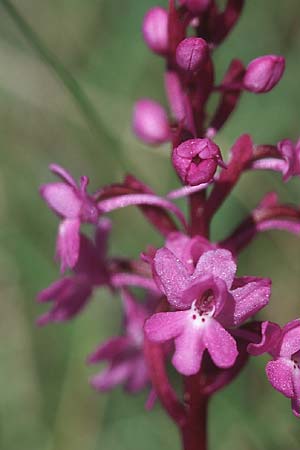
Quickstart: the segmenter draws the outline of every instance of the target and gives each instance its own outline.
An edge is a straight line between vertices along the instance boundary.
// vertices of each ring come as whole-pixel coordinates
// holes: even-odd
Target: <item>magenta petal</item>
[[[291,399],[294,395],[294,391],[293,387],[292,376],[293,364],[291,360],[283,358],[280,358],[274,361],[271,361],[267,364],[266,369],[267,376],[269,380],[273,387],[287,397]]]
[[[182,259],[183,256],[185,252],[185,250],[191,240],[188,236],[179,232],[173,232],[168,235],[165,245],[165,247],[169,249],[177,258]]]
[[[191,248],[194,242],[194,240],[183,234],[178,232],[174,232],[169,234],[165,244],[165,247],[169,249],[185,266],[189,273],[193,273],[194,269],[194,263],[191,252]]]
[[[233,282],[236,271],[236,265],[234,261],[231,253],[227,250],[221,249],[212,250],[205,253],[201,256],[197,264],[193,277],[194,279],[201,275],[205,275],[206,274],[218,278],[222,279],[226,284],[229,290]]]
[[[195,326],[192,323],[186,326],[182,334],[175,339],[175,346],[176,350],[172,359],[172,362],[176,369],[182,374],[187,376],[195,374],[199,371],[201,365],[203,353],[205,349],[205,345],[202,340],[203,336],[203,328]]]
[[[300,418],[300,370],[298,369],[293,370],[292,380],[294,392],[294,395],[292,399],[292,409],[293,413],[296,417]]]
[[[198,164],[193,163],[192,162],[187,175],[186,180],[189,184],[193,186],[211,181],[216,171],[217,167],[217,162],[213,159],[207,159]]]
[[[75,274],[83,275],[89,278],[91,284],[97,285],[101,285],[108,281],[108,276],[106,268],[103,259],[101,259],[101,255],[97,253],[95,246],[92,241],[82,234],[79,234],[79,254],[78,259],[73,269]]]
[[[156,342],[165,342],[171,339],[179,336],[183,331],[186,324],[188,311],[176,311],[174,312],[167,312],[157,313],[150,317],[145,323],[144,329],[147,336],[149,340]]]
[[[203,340],[213,361],[218,367],[222,368],[226,368],[230,367],[234,364],[238,354],[236,343],[234,339],[219,323],[219,322],[213,319],[210,319],[206,326],[205,325]]]
[[[285,357],[290,357],[295,353],[299,351],[300,347],[300,330],[299,321],[293,321],[290,327],[286,327],[283,331],[283,335],[281,347],[280,352],[280,356]]]
[[[56,248],[56,255],[61,261],[61,269],[62,273],[67,267],[73,268],[75,266],[79,256],[80,239],[79,232],[80,225],[80,221],[76,219],[72,220],[66,219],[60,224],[58,234]]]
[[[135,393],[143,389],[149,383],[149,379],[148,370],[146,365],[145,360],[141,355],[135,359],[137,360],[131,362],[132,367],[131,373],[125,385],[126,390],[131,393]]]
[[[261,328],[261,333],[262,335],[260,343],[250,343],[247,348],[247,351],[252,355],[257,356],[267,352],[273,354],[276,352],[276,349],[280,341],[281,335],[281,331],[280,326],[272,322],[267,321],[262,323]]]
[[[72,279],[70,278],[63,278],[57,281],[56,281],[49,286],[38,293],[37,297],[37,301],[42,302],[47,302],[52,300],[63,293],[63,291],[68,289],[71,284],[72,286]]]
[[[69,281],[64,288],[64,289],[59,292],[58,296],[53,298],[53,306],[50,311],[43,315],[39,317],[37,321],[38,325],[45,325],[50,322],[61,322],[69,320],[79,313],[84,307],[88,301],[91,295],[92,290],[89,284],[84,282],[84,280],[79,280],[75,279]]]
[[[58,165],[53,163],[54,164],[50,164],[49,169],[56,175],[60,177],[62,181],[72,186],[76,189],[78,188],[75,180],[74,179],[65,169]]]
[[[171,251],[166,248],[162,248],[157,251],[154,260],[155,275],[160,279],[158,285],[163,288],[163,291],[166,295],[170,304],[178,308],[188,306],[182,302],[182,293],[187,287],[190,281],[188,272],[181,262]]]
[[[126,331],[126,335],[135,343],[139,343],[140,346],[143,341],[144,336],[143,329],[144,323],[147,316],[149,316],[149,313],[144,305],[140,303],[133,297],[129,291],[122,289],[122,298],[124,310],[124,324]]]
[[[82,202],[76,192],[74,188],[64,183],[49,183],[41,186],[40,191],[41,195],[46,202],[50,208],[63,217],[72,219],[78,217],[81,208]]]
[[[95,376],[91,377],[90,382],[93,387],[97,390],[102,391],[107,391],[112,389],[118,385],[124,383],[128,378],[130,374],[132,369],[131,362],[123,362],[115,365],[106,369]]]
[[[119,337],[114,337],[108,340],[99,346],[97,348],[92,354],[88,356],[87,362],[90,364],[94,364],[107,359],[111,359],[116,357],[121,354],[124,350],[128,348],[130,341],[127,337],[123,336]]]
[[[231,291],[235,301],[234,321],[234,325],[239,325],[252,316],[268,304],[271,293],[271,280],[269,279],[258,278],[254,281],[248,282],[243,286],[238,288]]]

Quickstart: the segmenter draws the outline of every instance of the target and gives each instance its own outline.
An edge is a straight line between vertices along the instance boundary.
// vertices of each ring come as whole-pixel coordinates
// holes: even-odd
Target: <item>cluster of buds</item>
[[[205,408],[210,397],[233,380],[245,365],[250,355],[269,353],[273,359],[267,364],[266,373],[273,387],[292,400],[292,408],[295,415],[300,416],[300,320],[295,320],[282,327],[274,323],[256,321],[255,314],[269,304],[272,280],[255,276],[236,276],[239,253],[260,233],[275,229],[300,234],[300,211],[298,207],[282,204],[274,192],[265,195],[259,204],[232,233],[217,242],[210,241],[210,225],[216,213],[244,173],[250,170],[271,170],[280,172],[285,182],[300,174],[300,144],[287,139],[274,144],[255,144],[248,134],[241,135],[232,146],[227,162],[223,160],[220,148],[214,141],[215,136],[234,111],[243,92],[266,93],[276,86],[284,72],[285,61],[282,56],[268,55],[254,59],[246,67],[238,58],[231,61],[220,85],[215,84],[213,53],[231,31],[242,12],[244,0],[228,0],[224,10],[219,9],[214,0],[170,0],[168,9],[154,7],[145,15],[142,31],[147,47],[166,61],[165,84],[169,113],[156,101],[144,98],[136,103],[133,116],[133,128],[137,136],[146,143],[153,145],[171,142],[171,161],[182,185],[162,196],[156,195],[151,188],[130,174],[122,182],[101,187],[93,194],[87,194],[88,178],[82,176],[79,186],[66,171],[55,164],[50,168],[62,181],[41,186],[41,195],[48,205],[62,220],[59,226],[56,255],[61,265],[61,271],[71,270],[72,274],[57,281],[38,295],[39,302],[52,301],[52,308],[37,320],[39,324],[69,320],[84,309],[95,288],[103,288],[121,296],[124,315],[123,334],[103,342],[88,359],[89,363],[107,362],[107,368],[92,378],[91,383],[98,390],[104,391],[122,384],[130,393],[149,388],[148,408],[157,398],[181,431],[185,450],[206,449],[205,422]],[[135,260],[110,256],[107,246],[111,222],[106,215],[113,210],[135,204],[163,238],[161,248],[145,247]],[[169,360],[183,379],[184,389],[181,396],[174,390],[167,374]],[[89,223],[95,230],[93,240],[80,233],[81,223]],[[207,104],[212,94],[219,94],[219,101],[213,114],[208,113]],[[185,216],[174,201],[181,197],[187,198],[189,215]],[[140,287],[144,296],[134,295],[133,287]]]

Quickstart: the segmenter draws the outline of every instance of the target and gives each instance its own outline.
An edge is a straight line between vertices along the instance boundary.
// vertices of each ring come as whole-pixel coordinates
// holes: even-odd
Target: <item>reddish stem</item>
[[[201,378],[198,376],[186,377],[185,384],[186,388],[185,393],[185,397],[187,404],[187,420],[183,427],[181,427],[183,450],[207,450],[207,421],[208,401],[208,397],[201,394]]]
[[[165,365],[165,356],[161,344],[154,343],[145,338],[144,345],[144,350],[152,383],[156,393],[162,405],[168,414],[181,429],[186,421],[186,415],[184,405],[179,400],[169,381]]]
[[[189,196],[190,208],[190,222],[189,231],[191,236],[201,235],[207,238],[209,237],[209,231],[207,222],[204,217],[206,198],[206,191],[204,190],[192,194]]]

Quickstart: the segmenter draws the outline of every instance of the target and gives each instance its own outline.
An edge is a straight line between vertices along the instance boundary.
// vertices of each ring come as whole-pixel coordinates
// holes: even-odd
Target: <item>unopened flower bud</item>
[[[179,43],[176,50],[176,60],[179,67],[186,71],[194,71],[198,70],[201,66],[207,59],[209,52],[208,46],[205,40],[201,38],[193,37],[188,37]]]
[[[149,99],[142,99],[135,103],[133,118],[133,128],[136,135],[143,141],[149,144],[157,145],[167,141],[170,135],[170,129],[167,114],[163,107],[158,103]]]
[[[250,62],[247,68],[246,73],[244,77],[243,84],[245,89],[251,92],[256,93],[264,93],[270,91],[280,80],[283,74],[285,67],[285,60],[282,56],[272,55],[267,55],[257,58]]]
[[[147,13],[144,18],[142,30],[144,39],[149,48],[154,52],[163,55],[167,53],[168,49],[168,14],[166,10],[160,7],[155,7],[150,9]]]
[[[209,6],[211,2],[211,0],[181,0],[181,4],[184,4],[189,10],[190,11],[195,14],[204,12]]]
[[[178,174],[184,183],[191,185],[197,185],[203,183],[210,182],[215,174],[218,165],[224,165],[219,147],[211,140],[207,138],[200,139],[190,139],[182,143],[173,150],[172,159],[175,168]]]

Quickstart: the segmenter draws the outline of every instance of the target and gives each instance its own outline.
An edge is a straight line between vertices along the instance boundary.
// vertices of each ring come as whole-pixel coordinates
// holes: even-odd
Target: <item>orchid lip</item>
[[[205,317],[213,317],[215,313],[216,309],[215,301],[214,299],[213,292],[210,288],[209,290],[205,291],[203,295],[198,299],[195,299],[192,303],[191,309],[193,312],[193,317],[194,321],[197,317],[201,317],[203,322],[205,321]]]
[[[300,368],[300,351],[299,351],[295,353],[291,356],[291,360],[293,364],[293,368],[299,370]]]

